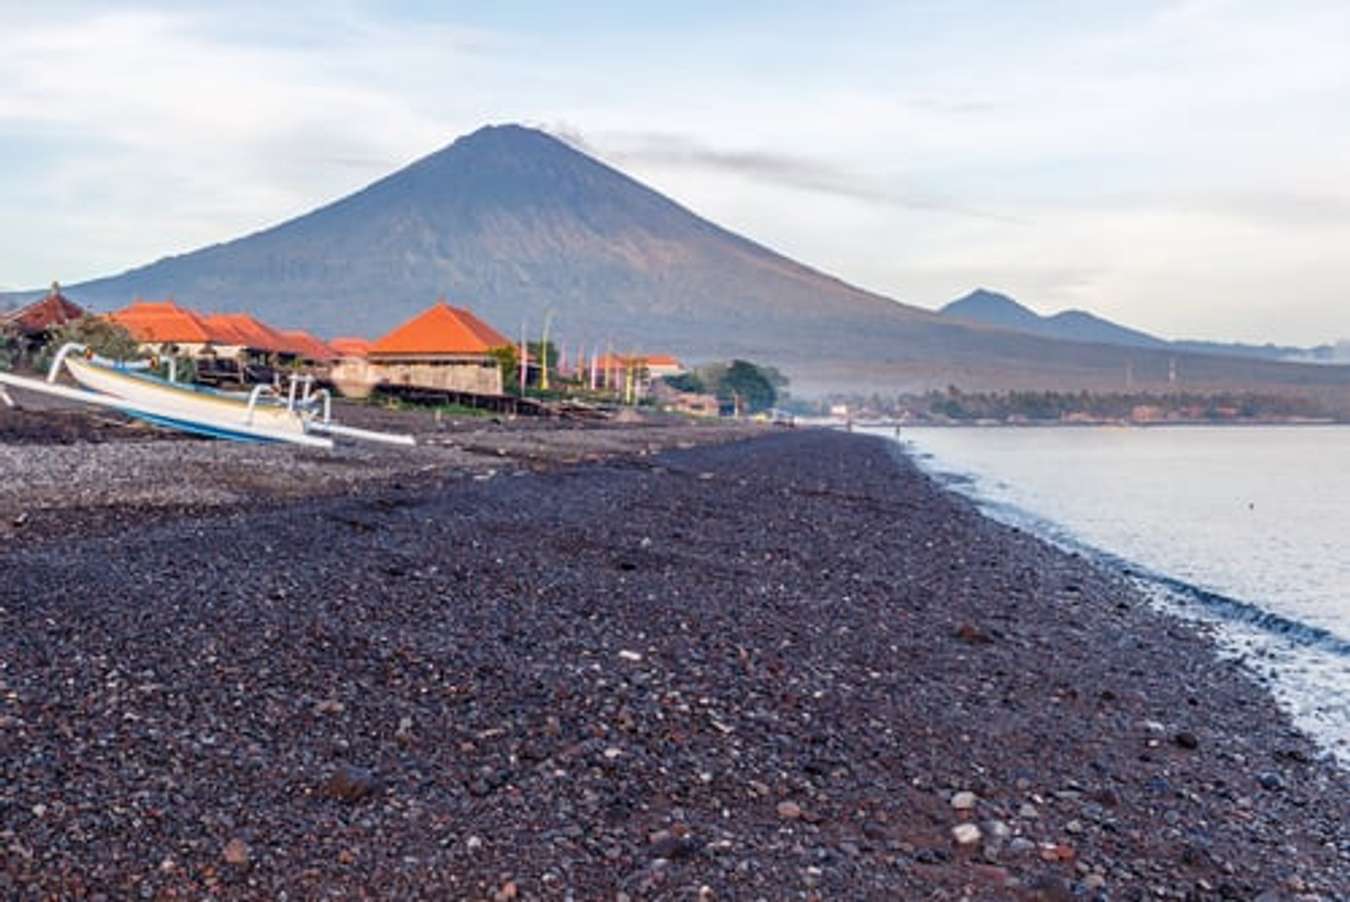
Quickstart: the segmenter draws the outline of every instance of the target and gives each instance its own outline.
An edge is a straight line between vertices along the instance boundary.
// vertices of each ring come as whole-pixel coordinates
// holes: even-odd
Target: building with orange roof
[[[263,356],[271,349],[258,346],[251,334],[237,325],[231,316],[224,314],[211,314],[204,317],[204,321],[211,335],[215,351],[221,356],[233,356],[251,352]]]
[[[621,355],[609,353],[596,357],[594,363],[597,387],[621,388],[626,385],[631,371],[639,392],[646,392],[653,380],[685,372],[685,368],[677,358],[669,355]],[[587,364],[585,373],[589,374],[591,365]]]
[[[229,315],[211,314],[203,318],[212,340],[196,357],[198,381],[213,385],[242,384],[271,381],[274,375],[270,368],[269,352],[268,348],[256,347],[252,336],[238,326]]]
[[[299,359],[308,363],[325,363],[333,360],[340,356],[335,350],[326,343],[304,330],[282,330],[281,335],[290,342],[296,352]]]
[[[273,367],[301,368],[314,373],[338,356],[316,337],[302,330],[279,330],[248,314],[238,313],[210,314],[204,320],[212,336],[212,342],[198,359],[198,377],[212,383],[271,381],[275,375]]]
[[[452,306],[442,300],[368,345],[365,357],[346,356],[333,367],[332,380],[346,395],[363,396],[380,383],[477,394],[499,395],[504,390],[499,362],[492,354],[495,349],[512,346],[511,340],[465,308]]]
[[[87,315],[87,311],[61,294],[59,284],[54,282],[49,293],[43,297],[15,310],[0,314],[0,338],[9,335],[17,339],[20,356],[34,355],[51,340],[58,329]]]
[[[656,354],[658,355],[646,355],[641,359],[651,379],[656,379],[673,375],[677,375],[686,371],[686,369],[678,358],[670,355]]]
[[[369,353],[369,357],[388,359],[397,358],[456,357],[479,356],[487,354],[493,349],[512,345],[511,340],[484,322],[467,309],[454,307],[441,300],[427,310],[407,321],[373,343]]]
[[[292,360],[300,356],[302,349],[299,344],[280,331],[247,314],[241,313],[214,314],[207,319],[207,324],[218,331],[222,343],[221,348],[228,353],[244,350],[270,355],[275,355]]]
[[[370,340],[358,337],[337,337],[326,343],[339,357],[345,357],[364,358],[368,356],[372,344]]]
[[[303,331],[283,332],[248,314],[236,313],[199,314],[169,301],[150,301],[138,299],[129,306],[109,315],[113,321],[124,328],[147,350],[153,353],[187,356],[197,361],[199,378],[208,382],[270,381],[274,376],[271,367],[322,364],[338,356],[320,340]]]
[[[54,282],[49,293],[42,298],[16,310],[0,316],[0,324],[29,339],[43,339],[55,329],[86,316],[88,312],[61,294],[59,284]]]
[[[151,301],[136,299],[132,304],[109,315],[110,319],[123,328],[146,349],[156,353],[178,353],[194,356],[203,352],[213,341],[212,331],[201,315],[180,307],[171,300]]]
[[[665,410],[697,417],[715,418],[720,415],[721,403],[714,394],[682,391],[663,381],[653,381],[650,390],[650,396],[657,405]]]

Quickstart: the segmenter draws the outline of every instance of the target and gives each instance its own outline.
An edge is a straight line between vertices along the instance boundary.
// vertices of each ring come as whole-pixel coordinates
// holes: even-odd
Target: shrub
[[[17,340],[12,336],[0,332],[0,370],[9,370],[13,368],[19,353],[19,346]]]
[[[148,358],[149,354],[141,350],[139,343],[123,328],[105,317],[87,316],[58,327],[51,332],[50,337],[35,361],[37,368],[41,370],[47,369],[55,355],[64,344],[71,342],[83,344],[96,354],[114,360],[135,360]]]

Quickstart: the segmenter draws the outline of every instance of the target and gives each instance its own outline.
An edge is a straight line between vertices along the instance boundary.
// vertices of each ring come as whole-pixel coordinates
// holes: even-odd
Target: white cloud
[[[454,132],[399,88],[400,67],[436,67],[449,83],[456,83],[468,35],[436,27],[403,33],[372,25],[356,38],[339,31],[335,42],[356,42],[341,54],[328,44],[305,46],[258,44],[213,38],[211,14],[144,11],[96,14],[73,22],[42,22],[0,38],[0,108],[0,127],[19,155],[36,134],[60,134],[61,152],[43,162],[35,184],[0,183],[0,199],[42,197],[37,216],[68,250],[66,280],[92,276],[258,228],[356,188],[450,140]],[[46,278],[45,273],[28,273],[23,279]]]
[[[488,121],[566,122],[608,158],[697,211],[806,262],[901,299],[935,306],[979,283],[1006,290],[1044,310],[1075,304],[1159,333],[1312,343],[1350,333],[1350,306],[1339,302],[1350,268],[1343,252],[1350,201],[1350,62],[1350,10],[1341,3],[1189,2],[1009,5],[969,1],[938,5],[866,4],[836,12],[728,10],[713,18],[667,16],[653,27],[589,16],[575,25],[544,10],[515,19],[497,10],[472,21],[393,15],[360,3],[191,10],[176,3],[110,12],[98,5],[20,6],[0,34],[0,167],[0,240],[9,252],[0,281],[12,287],[95,276],[258,229],[336,198]]]

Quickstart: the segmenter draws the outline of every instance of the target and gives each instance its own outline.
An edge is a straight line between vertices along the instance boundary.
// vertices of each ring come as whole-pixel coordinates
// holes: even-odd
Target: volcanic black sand
[[[1084,562],[983,518],[871,438],[800,429],[737,442],[482,479],[448,477],[408,487],[124,523],[108,535],[106,520],[0,550],[0,896],[215,897],[642,898],[1344,898],[1350,883],[1350,787],[1234,665],[1217,662],[1210,643]]]

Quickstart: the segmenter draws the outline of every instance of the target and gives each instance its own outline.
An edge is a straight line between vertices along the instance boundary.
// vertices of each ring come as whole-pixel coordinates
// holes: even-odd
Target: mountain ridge
[[[543,132],[511,124],[482,128],[346,196],[249,235],[64,288],[67,295],[98,310],[119,307],[138,297],[170,297],[195,310],[239,309],[285,328],[376,337],[443,297],[469,308],[509,336],[525,323],[536,336],[548,310],[554,314],[554,336],[570,348],[673,353],[696,361],[737,356],[779,365],[801,390],[918,390],[955,384],[976,388],[1117,387],[1127,364],[1118,347],[1052,339],[955,319],[866,291],[719,226],[631,177]],[[1185,368],[1197,381],[1224,387],[1258,381],[1284,385],[1336,382],[1330,374],[1307,375],[1297,367],[1206,362]],[[1139,380],[1166,379],[1166,359],[1142,357],[1128,364]]]
[[[1328,344],[1308,348],[1200,340],[1168,340],[1114,322],[1085,310],[1069,309],[1046,315],[1039,314],[1005,294],[979,287],[939,308],[939,315],[1061,340],[1090,342],[1186,353],[1197,353],[1259,358],[1289,362],[1300,361],[1333,362],[1336,348]]]

